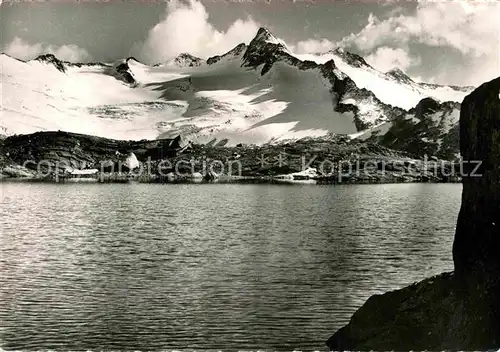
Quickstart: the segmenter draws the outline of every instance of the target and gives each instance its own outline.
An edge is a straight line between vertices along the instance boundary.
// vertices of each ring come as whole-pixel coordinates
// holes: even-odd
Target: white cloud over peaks
[[[498,32],[500,28],[498,24],[498,16],[500,12],[500,2],[473,1],[469,2],[461,1],[427,1],[419,3],[415,13],[411,15],[398,15],[381,21],[371,13],[367,24],[358,34],[353,34],[343,39],[342,43],[346,45],[353,44],[363,51],[367,51],[382,45],[398,43],[403,44],[413,41],[434,46],[450,46],[464,53],[472,53],[479,55],[492,49],[486,42],[495,41],[498,47]]]
[[[209,16],[203,4],[196,0],[173,0],[168,2],[164,18],[149,31],[146,41],[136,48],[139,52],[138,56],[146,61],[157,63],[174,57],[181,53],[189,53],[196,56],[205,57],[223,53],[228,51],[240,43],[244,42],[248,43],[255,35],[259,26],[252,18],[238,19],[224,32],[219,31],[208,22]]]
[[[310,40],[300,41],[293,45],[288,45],[291,51],[298,54],[309,54],[322,53],[326,52],[335,48],[335,44],[327,39],[319,39],[321,40],[313,39],[308,39]]]
[[[65,61],[76,62],[87,62],[91,60],[91,55],[84,49],[73,44],[57,46],[39,43],[31,44],[19,37],[15,37],[3,50],[7,54],[18,59],[27,60],[32,59],[42,54],[53,54],[58,58]]]
[[[448,1],[431,1],[427,0],[419,3],[414,13],[410,15],[399,14],[382,20],[371,14],[368,19],[367,25],[359,32],[345,37],[338,45],[347,47],[354,46],[366,54],[377,55],[376,49],[384,46],[406,48],[412,44],[422,44],[432,47],[450,47],[461,53],[469,64],[471,73],[464,76],[462,71],[459,78],[456,71],[450,74],[440,73],[443,79],[453,80],[457,84],[467,83],[475,84],[500,74],[499,56],[500,50],[500,25],[498,20],[500,13],[500,2],[496,1],[473,0],[469,1],[452,0]],[[478,65],[482,66],[481,70],[475,69]]]
[[[414,65],[418,65],[420,63],[420,59],[417,57],[411,57],[407,51],[400,48],[395,49],[388,47],[380,47],[374,52],[366,57],[366,61],[371,65],[380,71],[385,72],[389,70],[394,68],[398,68],[404,71],[405,70]]]

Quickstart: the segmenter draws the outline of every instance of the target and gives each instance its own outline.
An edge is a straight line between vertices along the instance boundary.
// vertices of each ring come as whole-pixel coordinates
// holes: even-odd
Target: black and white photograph
[[[500,0],[0,0],[0,352],[317,352],[340,351],[500,351]]]

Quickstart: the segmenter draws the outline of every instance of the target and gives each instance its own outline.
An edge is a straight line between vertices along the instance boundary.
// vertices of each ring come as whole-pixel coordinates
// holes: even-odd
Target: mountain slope
[[[159,135],[155,125],[165,120],[164,114],[169,112],[173,115],[182,115],[183,107],[176,104],[159,100],[159,94],[143,87],[134,87],[136,83],[129,66],[134,60],[114,64],[70,64],[53,60],[47,61],[38,59],[27,62],[23,62],[2,54],[0,60],[2,88],[2,108],[0,124],[8,134],[17,133],[28,133],[45,130],[61,130],[85,133],[120,139],[126,139],[133,134],[133,139],[154,138]],[[62,64],[65,71],[59,70]]]
[[[165,64],[148,66],[131,57],[114,63],[75,64],[61,61],[49,54],[27,62],[20,61],[5,55],[0,55],[2,94],[0,127],[5,134],[28,133],[45,130],[62,130],[119,139],[148,139],[172,137],[181,133],[201,142],[214,139],[228,139],[230,143],[262,143],[306,137],[320,137],[328,133],[361,134],[384,123],[412,114],[410,110],[426,97],[459,102],[470,88],[445,87],[416,83],[400,71],[381,73],[370,66],[358,55],[339,50],[322,55],[294,55],[284,43],[262,27],[249,45],[240,44],[228,53],[203,60],[185,53]]]
[[[372,67],[361,57],[355,54],[350,53],[339,48],[328,52],[324,54],[313,55],[309,54],[305,55],[294,55],[300,59],[314,61],[318,63],[323,63],[329,60],[334,60],[338,68],[352,79],[359,88],[364,88],[374,93],[383,103],[399,107],[408,110],[416,106],[420,100],[429,97],[441,101],[450,101],[461,102],[466,95],[472,91],[475,87],[464,87],[435,85],[415,82],[398,68],[385,73],[378,71]]]

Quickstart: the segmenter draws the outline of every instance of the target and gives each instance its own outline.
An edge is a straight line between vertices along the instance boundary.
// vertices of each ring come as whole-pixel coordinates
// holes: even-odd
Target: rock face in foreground
[[[481,162],[480,168],[472,174],[477,163],[471,163],[468,169],[469,177],[463,179],[463,192],[461,209],[459,215],[453,250],[455,272],[468,276],[473,275],[487,275],[496,278],[500,278],[500,96],[500,77],[480,87],[465,98],[462,104],[460,120],[460,134],[461,154],[465,160]]]
[[[396,291],[370,297],[367,301],[353,316],[349,324],[338,331],[326,342],[331,350],[394,350],[398,351],[413,350],[483,350],[498,346],[498,339],[495,343],[495,336],[498,332],[494,325],[494,318],[490,313],[488,305],[482,296],[484,288],[480,287],[473,290],[467,290],[453,273],[444,273]]]
[[[475,350],[498,349],[500,345],[500,162],[500,77],[481,86],[464,99],[461,108],[460,122],[461,152],[465,160],[477,160],[482,162],[481,168],[472,175],[475,165],[464,170],[469,175],[463,178],[463,195],[453,249],[455,272],[440,275],[402,289],[371,297],[353,316],[349,324],[338,331],[326,342],[330,350]]]

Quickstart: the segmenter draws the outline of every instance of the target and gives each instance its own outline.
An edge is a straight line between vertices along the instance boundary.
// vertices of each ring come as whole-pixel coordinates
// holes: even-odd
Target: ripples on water
[[[397,288],[428,276],[452,269],[451,248],[460,201],[461,185],[414,184],[330,186],[229,185],[111,185],[1,184],[0,327],[1,345],[4,349],[113,350],[219,349],[224,350],[325,350],[324,341],[338,328],[347,323],[351,315],[370,295]]]

